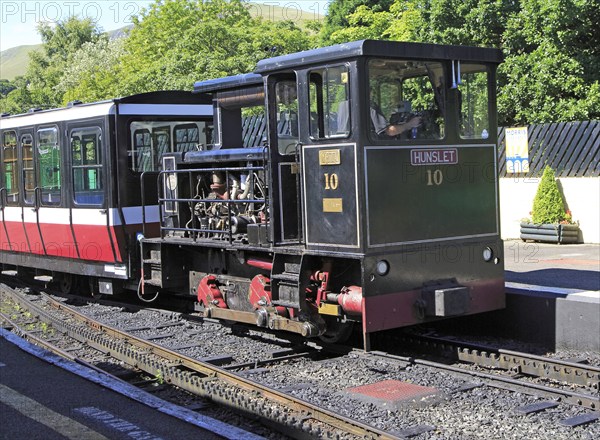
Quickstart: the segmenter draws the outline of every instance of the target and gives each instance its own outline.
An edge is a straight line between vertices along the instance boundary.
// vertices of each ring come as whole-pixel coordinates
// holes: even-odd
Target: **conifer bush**
[[[551,167],[546,166],[543,173],[538,189],[533,202],[532,218],[533,224],[558,224],[567,220],[564,202],[562,195],[558,187],[554,172]]]

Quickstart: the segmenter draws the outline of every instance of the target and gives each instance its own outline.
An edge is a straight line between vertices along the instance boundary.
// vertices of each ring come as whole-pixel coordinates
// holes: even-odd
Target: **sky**
[[[46,22],[52,23],[73,15],[80,17],[89,17],[97,21],[104,31],[110,31],[126,26],[131,23],[131,17],[140,13],[141,9],[147,7],[154,1],[138,0],[65,0],[48,1],[36,0],[0,0],[0,51],[13,47],[23,45],[40,44],[41,40],[36,31],[37,23]],[[314,18],[315,14],[325,15],[328,1],[298,0],[293,1],[281,0],[251,0],[252,6],[268,19],[274,16],[273,6],[277,6],[283,9],[281,13],[291,20]]]

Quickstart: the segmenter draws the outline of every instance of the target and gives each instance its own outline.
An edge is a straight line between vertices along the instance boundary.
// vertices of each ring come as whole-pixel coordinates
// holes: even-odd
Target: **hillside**
[[[24,45],[8,49],[0,52],[0,79],[5,79],[12,80],[17,76],[22,75],[25,73],[29,60],[28,53],[34,50],[41,48],[41,45]]]

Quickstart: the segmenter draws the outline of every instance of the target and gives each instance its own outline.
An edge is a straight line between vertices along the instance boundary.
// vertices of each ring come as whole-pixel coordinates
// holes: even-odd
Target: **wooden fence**
[[[506,153],[505,128],[501,127],[498,133],[499,153],[499,169],[500,177],[540,177],[546,164],[554,169],[557,177],[596,177],[600,175],[600,121],[585,121],[581,122],[572,122],[528,125],[529,165],[529,173],[506,174]]]

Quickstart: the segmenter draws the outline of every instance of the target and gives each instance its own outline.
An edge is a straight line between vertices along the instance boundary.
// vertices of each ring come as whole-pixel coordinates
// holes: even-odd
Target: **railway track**
[[[594,422],[599,416],[598,382],[600,371],[597,367],[464,343],[443,338],[403,336],[402,346],[417,346],[421,353],[428,351],[451,358],[461,363],[456,365],[413,357],[399,356],[381,352],[366,353],[346,347],[328,348],[317,344],[289,345],[273,350],[260,349],[269,342],[241,326],[234,326],[235,333],[249,333],[236,341],[253,340],[256,344],[249,355],[229,356],[211,356],[203,352],[204,361],[199,361],[197,355],[183,356],[180,351],[200,349],[204,335],[222,338],[204,319],[204,329],[193,329],[194,338],[188,343],[176,342],[178,350],[163,347],[169,340],[183,333],[182,328],[191,325],[181,315],[157,310],[152,323],[139,324],[108,309],[102,313],[121,326],[120,330],[73,310],[62,302],[48,297],[41,297],[57,311],[68,313],[73,321],[86,322],[77,333],[91,334],[90,341],[102,351],[161,379],[219,404],[232,406],[245,414],[263,418],[264,422],[278,425],[280,431],[294,437],[370,438],[427,437],[429,431],[449,432],[439,438],[456,438],[447,426],[422,422],[432,416],[414,417],[394,424],[380,418],[381,409],[370,406],[358,417],[354,414],[346,415],[348,405],[361,406],[347,396],[344,388],[394,377],[406,377],[406,381],[418,383],[428,376],[434,383],[440,376],[450,380],[450,385],[439,384],[440,394],[432,402],[422,401],[417,404],[441,407],[452,402],[488,392],[481,390],[497,389],[494,399],[504,399],[503,406],[516,395],[521,402],[514,404],[514,414],[535,417],[561,410],[556,422],[567,427],[591,426],[591,433],[600,432],[599,424]],[[69,332],[74,323],[66,323],[64,317],[56,324],[65,326],[61,331]],[[336,375],[347,375],[344,385],[334,385]],[[413,403],[392,409],[402,412]],[[333,393],[325,393],[325,388],[336,388]],[[332,405],[332,399],[338,399],[343,403]],[[334,411],[321,408],[334,406]],[[32,301],[24,301],[23,308]]]
[[[164,381],[224,406],[234,406],[236,410],[278,424],[285,434],[300,438],[305,434],[318,437],[349,438],[394,439],[394,435],[348,418],[281,392],[212,364],[187,357],[149,341],[101,323],[48,296],[44,296],[46,303],[60,313],[51,313],[45,308],[25,299],[7,286],[1,285],[2,295],[9,296],[19,309],[26,309],[29,314],[57,331],[94,348],[146,373],[160,377]],[[64,350],[57,349],[50,343],[35,338],[36,342],[41,343],[48,349],[70,357]],[[3,312],[1,317],[13,326],[17,325]],[[31,332],[22,332],[28,339],[32,339]]]

